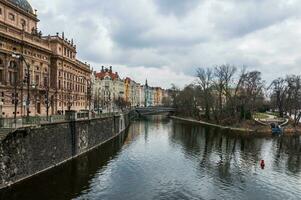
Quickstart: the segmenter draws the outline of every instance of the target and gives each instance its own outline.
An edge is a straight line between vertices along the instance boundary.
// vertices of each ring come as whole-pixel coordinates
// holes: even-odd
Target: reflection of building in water
[[[133,122],[130,127],[128,133],[128,135],[125,141],[125,145],[126,144],[132,143],[130,142],[136,139],[134,138],[136,138],[140,135],[142,131],[141,127],[141,123],[139,122]]]
[[[148,134],[149,126],[149,122],[146,120],[144,124],[144,132],[145,142],[149,141],[148,140]]]

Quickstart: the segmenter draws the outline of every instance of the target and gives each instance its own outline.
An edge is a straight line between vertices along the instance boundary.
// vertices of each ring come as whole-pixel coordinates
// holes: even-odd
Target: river
[[[301,199],[301,137],[265,137],[243,136],[206,127],[199,126],[172,120],[163,116],[154,116],[134,121],[128,131],[124,134],[97,149],[79,158],[17,185],[9,189],[0,192],[0,198],[5,200],[16,199],[44,200],[51,199],[59,200],[70,199],[82,200],[87,199],[121,200],[168,199],[295,199]],[[261,159],[265,160],[265,169],[261,168],[260,163]]]

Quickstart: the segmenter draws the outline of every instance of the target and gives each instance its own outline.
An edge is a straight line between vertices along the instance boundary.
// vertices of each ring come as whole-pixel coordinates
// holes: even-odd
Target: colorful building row
[[[126,106],[137,107],[159,106],[162,105],[163,96],[167,94],[162,88],[158,87],[150,87],[147,82],[143,85],[134,81],[128,77],[122,79],[117,72],[113,72],[112,67],[106,68],[102,67],[101,72],[94,72],[95,79],[93,87],[94,108],[113,110],[119,108],[118,104],[123,102]]]

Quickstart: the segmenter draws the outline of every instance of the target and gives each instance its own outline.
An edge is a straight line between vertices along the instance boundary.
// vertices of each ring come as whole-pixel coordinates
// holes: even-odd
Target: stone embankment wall
[[[34,129],[30,128],[20,129],[7,135],[0,143],[0,188],[3,188],[20,181],[42,172],[54,167],[80,155],[96,147],[117,136],[127,128],[130,122],[130,114],[123,114],[105,118],[95,119],[48,124]]]

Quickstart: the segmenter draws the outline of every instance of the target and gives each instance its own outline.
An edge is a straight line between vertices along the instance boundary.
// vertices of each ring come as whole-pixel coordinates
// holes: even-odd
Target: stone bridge
[[[135,108],[135,110],[140,116],[149,115],[163,114],[164,113],[173,114],[176,110],[175,108],[169,107],[138,107],[140,108]]]

